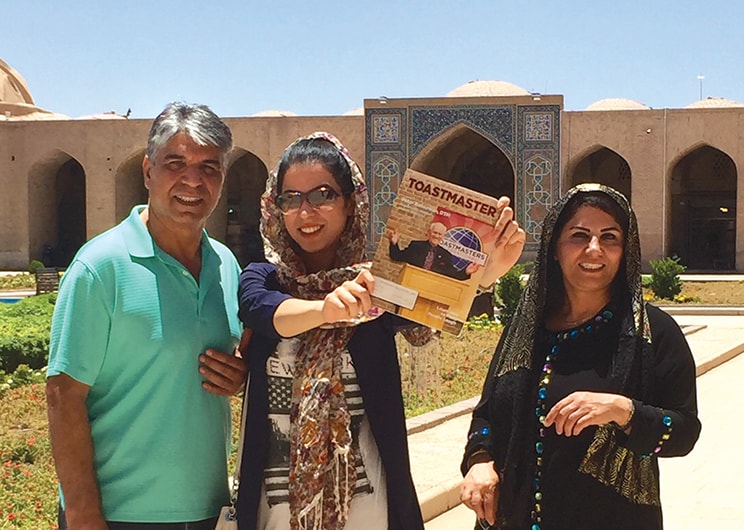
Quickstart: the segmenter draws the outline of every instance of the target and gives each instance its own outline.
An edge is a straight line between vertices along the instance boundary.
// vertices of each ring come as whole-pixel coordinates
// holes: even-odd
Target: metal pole
[[[703,82],[704,76],[702,75],[698,75],[697,78],[699,81],[699,99],[702,100],[703,98]]]

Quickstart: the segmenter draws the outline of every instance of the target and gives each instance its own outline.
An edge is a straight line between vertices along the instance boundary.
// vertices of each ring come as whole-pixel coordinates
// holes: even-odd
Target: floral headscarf
[[[348,325],[316,328],[300,335],[301,345],[297,351],[290,409],[290,465],[289,488],[290,522],[292,530],[342,530],[345,525],[356,479],[355,457],[352,443],[351,420],[341,379],[341,353],[345,348],[355,328]],[[278,165],[270,175],[261,201],[262,209],[261,232],[268,261],[276,266],[278,280],[283,290],[300,299],[321,299],[345,281],[355,278],[365,257],[366,235],[369,207],[365,183],[360,170],[339,140],[326,132],[316,132],[295,142],[308,139],[322,139],[334,144],[350,167],[354,189],[350,198],[355,207],[341,236],[333,269],[308,273],[285,226],[283,215],[275,203]]]
[[[500,356],[490,377],[497,377],[521,368],[532,369],[538,334],[546,318],[546,296],[548,289],[548,267],[553,258],[550,253],[555,227],[561,213],[572,198],[580,193],[599,192],[608,196],[620,206],[627,216],[628,225],[625,237],[625,268],[624,289],[628,294],[629,310],[624,310],[617,351],[614,355],[610,377],[625,394],[644,400],[651,397],[653,371],[653,354],[650,329],[642,296],[641,275],[640,240],[636,218],[626,198],[614,189],[600,184],[586,183],[571,188],[561,200],[556,203],[544,220],[539,251],[526,287],[501,347]],[[652,463],[618,444],[615,429],[600,425],[579,469],[604,484],[614,488],[617,492],[636,503],[659,505],[659,494],[654,477]],[[514,429],[527,429],[523,419]]]

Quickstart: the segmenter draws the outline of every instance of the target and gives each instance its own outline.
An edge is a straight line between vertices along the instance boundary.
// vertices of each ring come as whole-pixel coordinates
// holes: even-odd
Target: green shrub
[[[31,274],[35,274],[37,270],[45,267],[44,263],[38,260],[32,260],[29,264],[27,269]]]
[[[500,311],[498,318],[501,324],[506,325],[514,314],[522,294],[524,287],[521,277],[525,272],[527,264],[523,264],[517,263],[506,273],[501,277],[496,288],[496,306]]]
[[[685,271],[686,267],[680,264],[678,258],[672,258],[668,257],[663,259],[649,261],[652,269],[650,287],[656,297],[665,299],[672,300],[682,291],[682,284],[679,275]]]
[[[0,304],[0,369],[8,373],[12,373],[21,365],[26,365],[34,370],[38,370],[47,364],[52,315],[56,298],[56,293],[30,297],[13,304]]]

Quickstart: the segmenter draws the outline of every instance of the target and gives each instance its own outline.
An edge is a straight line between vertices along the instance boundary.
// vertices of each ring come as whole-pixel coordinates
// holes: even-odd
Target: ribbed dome
[[[297,114],[290,111],[282,110],[265,110],[252,115],[252,117],[286,117],[297,116]]]
[[[689,109],[700,108],[721,108],[740,107],[744,107],[744,104],[735,101],[720,97],[708,97],[708,98],[695,102],[685,107]]]
[[[607,98],[595,102],[588,106],[585,110],[590,111],[626,110],[649,110],[649,107],[637,101],[623,98]]]
[[[478,80],[472,81],[458,87],[446,94],[446,97],[477,97],[500,96],[518,96],[529,95],[530,93],[522,88],[509,82],[501,81],[485,81]]]

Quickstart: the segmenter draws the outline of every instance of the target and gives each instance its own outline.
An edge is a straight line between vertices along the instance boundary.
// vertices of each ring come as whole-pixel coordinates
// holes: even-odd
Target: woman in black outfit
[[[479,404],[474,411],[462,468],[465,478],[460,497],[478,516],[477,528],[546,530],[583,529],[662,529],[658,457],[685,456],[697,442],[701,426],[697,414],[694,361],[682,331],[669,315],[642,301],[640,247],[636,218],[624,196],[611,188],[591,183],[573,187],[544,219],[540,248],[532,273],[511,325],[503,333],[490,367]]]

